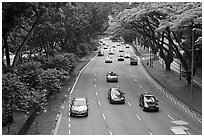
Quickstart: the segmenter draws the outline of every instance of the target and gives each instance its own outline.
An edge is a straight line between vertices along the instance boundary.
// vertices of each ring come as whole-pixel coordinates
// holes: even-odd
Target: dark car
[[[158,100],[157,100],[153,94],[149,93],[144,93],[140,95],[139,104],[139,106],[144,110],[142,111],[152,110],[158,112],[159,110]]]
[[[104,55],[103,51],[99,51],[98,54],[98,56],[103,56]]]
[[[124,104],[125,102],[125,98],[124,94],[126,93],[122,92],[119,88],[110,88],[108,92],[108,97],[109,101],[111,104],[114,103],[120,103]]]
[[[75,97],[72,101],[70,109],[70,116],[88,116],[88,102],[86,98],[82,97],[77,97],[76,99]]]

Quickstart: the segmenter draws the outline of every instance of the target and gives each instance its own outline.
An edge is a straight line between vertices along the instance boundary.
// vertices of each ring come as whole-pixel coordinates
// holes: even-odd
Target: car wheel
[[[158,112],[159,110],[159,108],[155,108],[157,109],[154,111]]]
[[[143,106],[143,111],[146,111],[146,107]]]

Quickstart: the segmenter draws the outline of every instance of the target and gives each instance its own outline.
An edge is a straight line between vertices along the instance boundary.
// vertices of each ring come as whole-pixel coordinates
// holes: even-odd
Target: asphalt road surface
[[[95,56],[89,63],[82,72],[72,92],[69,96],[65,104],[65,107],[56,127],[56,134],[61,135],[132,135],[172,135],[177,134],[202,135],[202,121],[200,121],[190,115],[187,110],[185,111],[176,103],[172,100],[169,99],[163,94],[152,84],[148,78],[149,77],[140,62],[137,66],[131,66],[129,58],[124,61],[117,61],[117,57],[119,54],[119,48],[123,47],[125,51],[131,53],[129,54],[134,55],[132,48],[127,48],[124,45],[116,46],[113,57],[113,63],[104,63],[110,49],[101,49],[105,52],[104,56]],[[69,117],[69,104],[74,97],[87,97],[89,104],[89,113],[88,117]],[[159,112],[144,112],[139,106],[139,95],[144,92],[149,92],[154,94],[159,101]],[[126,101],[125,104],[110,104],[107,97],[107,93],[110,87],[118,87],[125,92]],[[119,75],[119,79],[118,83],[106,83],[106,75],[109,70],[114,70]],[[110,47],[115,43],[108,39],[103,39],[104,43],[107,43]]]

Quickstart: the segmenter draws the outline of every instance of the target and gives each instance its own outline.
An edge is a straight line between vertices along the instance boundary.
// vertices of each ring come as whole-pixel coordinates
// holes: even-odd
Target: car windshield
[[[112,89],[111,94],[119,96],[120,95],[121,95],[120,91],[117,89]]]
[[[76,101],[76,99],[73,103],[73,105],[78,106],[85,106],[86,105],[86,101],[82,100],[77,101],[79,100]]]
[[[156,100],[157,99],[153,96],[145,96],[144,99],[144,101],[149,102],[155,102]]]
[[[109,72],[109,75],[113,76],[117,75],[113,72]]]

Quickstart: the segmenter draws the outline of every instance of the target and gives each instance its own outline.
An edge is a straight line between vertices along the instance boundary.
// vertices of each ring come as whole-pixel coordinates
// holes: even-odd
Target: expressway
[[[113,57],[113,63],[105,63],[106,56],[108,55],[109,50],[101,48],[104,52],[104,56],[95,56],[83,70],[75,84],[66,102],[61,116],[58,122],[55,133],[58,135],[173,135],[177,134],[182,135],[202,135],[202,121],[199,121],[181,108],[173,101],[169,99],[152,84],[148,77],[149,76],[140,62],[135,66],[131,66],[129,59],[125,59],[125,61],[117,61],[117,57],[119,54],[119,48],[124,47],[125,52],[129,52],[132,56],[135,54],[131,47],[126,49],[124,45],[116,46]],[[71,101],[74,97],[87,97],[89,104],[89,113],[88,117],[70,117],[69,108]],[[144,112],[139,106],[139,101],[140,93],[149,92],[154,94],[159,101],[159,112]],[[109,88],[118,87],[125,92],[126,101],[125,104],[110,104],[107,97]],[[107,72],[113,70],[119,75],[119,81],[116,83],[106,83],[106,76]],[[111,47],[115,43],[108,39],[103,39],[103,42],[107,44]]]

